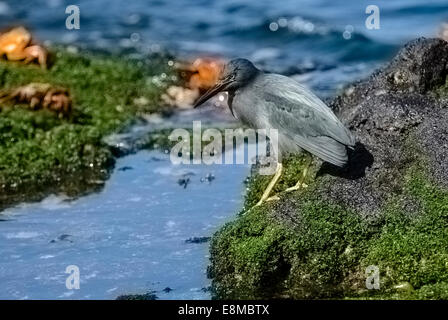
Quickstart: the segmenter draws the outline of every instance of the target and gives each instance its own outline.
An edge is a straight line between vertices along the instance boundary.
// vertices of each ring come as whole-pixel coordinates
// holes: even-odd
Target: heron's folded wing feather
[[[291,137],[301,148],[317,156],[323,160],[327,162],[331,163],[337,166],[342,167],[347,163],[348,159],[347,151],[346,146],[331,138],[324,136],[309,137],[303,138],[305,137],[298,135]]]
[[[345,165],[348,159],[347,154],[346,145],[326,135],[322,135],[320,131],[305,121],[297,121],[297,117],[292,117],[289,113],[281,111],[274,114],[273,113],[269,119],[271,127],[277,129],[281,133],[289,138],[297,144],[301,148],[317,156],[323,160],[341,167]],[[290,150],[282,150],[286,152]],[[291,150],[294,148],[291,145]]]
[[[340,143],[350,147],[354,146],[355,142],[354,138],[350,131],[344,126],[329,107],[310,91],[297,82],[287,77],[272,74],[267,76],[264,82],[263,99],[266,103],[267,112],[271,125],[284,129],[304,137],[311,136],[326,136],[332,138]]]

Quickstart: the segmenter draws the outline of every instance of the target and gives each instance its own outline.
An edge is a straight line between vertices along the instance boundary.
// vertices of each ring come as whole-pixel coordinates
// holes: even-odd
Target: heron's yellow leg
[[[261,198],[255,206],[257,206],[261,205],[264,201],[268,199],[269,195],[281,176],[282,172],[282,168],[283,168],[281,163],[278,163],[277,166],[276,171],[274,175],[264,192]]]
[[[302,176],[298,181],[295,186],[287,188],[285,191],[286,192],[294,191],[299,189],[308,187],[308,185],[304,183],[305,180],[308,173],[309,168],[311,160],[307,160],[303,170],[302,172]]]

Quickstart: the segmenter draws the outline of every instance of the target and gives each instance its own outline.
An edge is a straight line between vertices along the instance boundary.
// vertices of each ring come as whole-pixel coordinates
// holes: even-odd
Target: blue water
[[[178,167],[171,165],[165,153],[142,151],[136,154],[119,159],[113,175],[101,192],[78,199],[68,199],[63,195],[53,195],[39,203],[19,205],[2,213],[0,224],[0,299],[112,299],[121,294],[142,293],[153,289],[161,299],[206,299],[210,297],[205,289],[210,284],[204,272],[208,263],[208,243],[184,243],[190,237],[209,237],[241,208],[244,191],[243,179],[249,174],[249,166],[206,165]],[[247,57],[265,69],[289,75],[311,87],[322,97],[330,97],[346,83],[367,75],[376,67],[388,60],[403,43],[418,36],[434,36],[443,21],[448,21],[448,4],[446,0],[425,1],[421,0],[343,1],[320,0],[284,1],[150,0],[136,0],[124,2],[116,0],[75,1],[81,11],[81,30],[65,30],[65,7],[74,2],[59,0],[0,0],[0,28],[22,23],[32,29],[38,39],[78,47],[88,47],[137,56],[168,50],[183,59],[206,55],[226,58]],[[178,113],[168,121],[156,117],[148,117],[149,125],[134,128],[128,133],[111,137],[109,143],[132,146],[132,140],[156,127],[185,126],[200,117],[210,125],[217,122],[232,125],[215,111],[199,111]],[[68,290],[65,286],[65,267],[73,264],[80,268],[81,290]],[[374,3],[380,7],[380,30],[365,29],[365,7]],[[178,180],[187,177],[191,180],[186,188],[178,184]],[[212,173],[215,178],[210,184],[202,179]],[[163,292],[166,286],[174,290]]]
[[[209,237],[240,208],[245,189],[244,180],[249,170],[249,165],[189,165],[173,166],[167,154],[155,151],[142,151],[118,160],[117,168],[102,192],[71,201],[65,195],[53,195],[39,203],[21,205],[4,211],[0,225],[0,299],[113,299],[122,294],[141,293],[154,290],[160,299],[208,299],[210,294],[206,290],[210,284],[206,276],[206,269],[208,262],[208,243],[186,243],[187,239],[198,237]],[[66,288],[66,268],[70,265],[77,265],[80,271],[80,290],[70,290]],[[184,177],[191,179],[186,188],[177,182]],[[173,291],[163,292],[168,287]]]
[[[405,42],[418,36],[434,36],[443,21],[448,21],[448,2],[444,0],[380,0],[376,1],[356,0],[349,1],[319,0],[285,0],[279,1],[253,0],[135,0],[124,2],[117,0],[79,0],[75,2],[68,0],[38,0],[34,1],[14,0],[1,0],[0,5],[0,28],[15,23],[23,23],[33,29],[42,40],[78,45],[82,44],[112,50],[136,51],[142,54],[167,49],[182,57],[202,55],[215,55],[227,58],[239,56],[251,59],[266,69],[298,76],[298,79],[308,84],[322,96],[332,95],[342,84],[367,74],[380,63],[386,60]],[[77,4],[81,12],[81,29],[69,31],[65,27],[65,7],[71,4]],[[366,5],[376,4],[380,10],[380,30],[369,30],[365,27]],[[344,38],[343,33],[347,30],[352,31]],[[277,24],[277,28],[269,28],[272,23]]]

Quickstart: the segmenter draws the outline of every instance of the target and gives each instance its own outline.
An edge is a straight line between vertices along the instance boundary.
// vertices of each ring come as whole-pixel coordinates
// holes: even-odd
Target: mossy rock
[[[116,300],[157,300],[158,298],[155,291],[148,291],[147,293],[141,294],[127,294],[121,295],[116,298]]]
[[[38,200],[50,193],[64,192],[70,195],[77,195],[95,190],[102,186],[114,164],[114,157],[109,146],[102,141],[106,135],[124,130],[136,120],[140,114],[161,110],[160,97],[168,84],[174,81],[175,72],[168,65],[165,57],[154,57],[146,61],[137,61],[125,58],[95,53],[74,54],[60,48],[53,50],[54,62],[50,69],[44,70],[36,66],[4,61],[0,61],[0,88],[4,90],[33,83],[47,83],[68,89],[73,99],[73,112],[69,118],[61,119],[55,114],[45,110],[31,111],[27,106],[4,104],[0,105],[0,210],[17,202]],[[148,102],[143,105],[134,101],[143,99]]]
[[[209,275],[213,280],[212,290],[215,298],[248,299],[286,298],[301,299],[446,299],[448,294],[448,134],[446,130],[448,111],[446,107],[448,43],[442,40],[421,38],[405,46],[391,63],[365,80],[350,86],[332,102],[331,106],[357,137],[359,144],[351,159],[348,170],[341,170],[315,160],[307,180],[308,188],[289,193],[281,192],[300,178],[304,162],[300,155],[284,162],[286,173],[276,188],[281,199],[249,210],[259,198],[269,179],[253,174],[249,182],[245,206],[239,216],[219,230],[212,239]],[[379,270],[379,289],[368,289],[366,268],[373,266]]]

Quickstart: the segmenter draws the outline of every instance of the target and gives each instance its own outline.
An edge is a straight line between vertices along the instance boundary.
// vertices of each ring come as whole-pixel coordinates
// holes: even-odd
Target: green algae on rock
[[[349,86],[331,105],[368,151],[366,156],[355,156],[350,167],[356,171],[343,172],[327,165],[313,164],[314,181],[309,177],[308,188],[291,193],[279,193],[281,200],[252,209],[226,225],[213,236],[211,243],[211,263],[208,274],[213,280],[212,290],[215,298],[249,299],[260,298],[285,298],[314,299],[318,298],[355,299],[446,299],[448,295],[448,156],[446,77],[448,73],[448,43],[442,40],[421,38],[407,44],[390,64],[367,79]],[[298,157],[284,162],[286,176],[277,188],[277,193],[299,178],[303,159]],[[265,178],[254,175],[250,180],[244,211],[252,206],[267,183]],[[377,266],[380,274],[380,288],[368,290],[366,286],[366,269],[370,266]]]
[[[54,114],[45,110],[32,111],[20,106],[0,105],[0,209],[21,201],[37,200],[51,192],[64,192],[70,195],[76,195],[97,189],[109,175],[109,170],[113,167],[114,159],[110,149],[102,140],[105,135],[122,130],[134,122],[139,114],[160,110],[159,97],[175,73],[163,57],[145,61],[139,61],[95,53],[74,54],[62,49],[56,49],[54,63],[48,71],[35,66],[9,62],[0,62],[0,88],[8,89],[34,82],[45,83],[68,88],[74,101],[72,116],[67,119],[60,119]],[[144,99],[145,103],[134,103]]]

